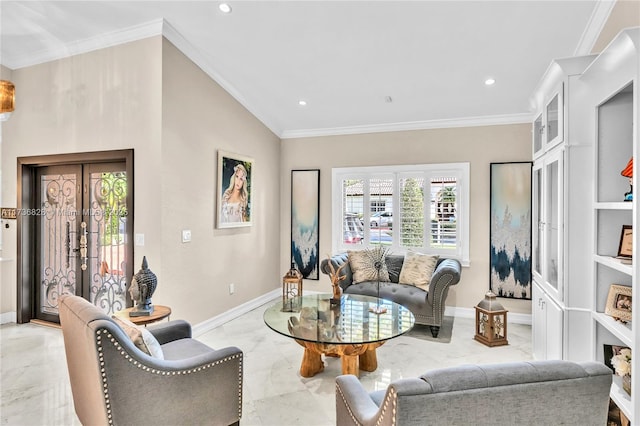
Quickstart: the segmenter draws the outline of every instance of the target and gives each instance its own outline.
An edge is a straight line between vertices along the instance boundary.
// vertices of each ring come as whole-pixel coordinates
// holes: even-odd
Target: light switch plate
[[[190,242],[191,240],[191,231],[189,230],[182,230],[182,242],[185,243]]]
[[[135,234],[135,245],[138,246],[144,246],[144,234]]]

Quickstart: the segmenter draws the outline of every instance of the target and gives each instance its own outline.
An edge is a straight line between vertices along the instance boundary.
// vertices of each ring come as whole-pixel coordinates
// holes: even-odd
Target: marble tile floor
[[[274,332],[264,325],[262,318],[265,305],[196,338],[215,348],[233,345],[244,351],[244,405],[241,426],[335,425],[335,377],[341,373],[340,359],[332,358],[325,359],[325,371],[311,378],[302,378],[298,373],[303,349],[292,340]],[[79,421],[74,413],[61,333],[58,329],[31,324],[5,324],[0,327],[0,425],[32,426],[47,425],[80,425]],[[373,372],[362,372],[360,379],[368,390],[385,389],[390,382],[404,377],[414,377],[430,369],[469,363],[486,363],[531,360],[531,326],[509,323],[509,346],[489,348],[473,340],[474,330],[473,319],[456,317],[454,321],[451,343],[441,343],[404,336],[391,340],[378,349],[378,369]]]

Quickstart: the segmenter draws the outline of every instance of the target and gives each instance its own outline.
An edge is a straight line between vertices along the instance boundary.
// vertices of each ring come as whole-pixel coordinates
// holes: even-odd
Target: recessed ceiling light
[[[298,103],[300,106],[306,106],[307,104],[308,103],[304,100],[299,100]]]
[[[224,13],[230,13],[232,10],[231,6],[229,4],[225,3],[221,3],[219,6],[219,10],[223,12]]]
[[[492,78],[489,78],[485,80],[485,85],[490,86],[494,84],[495,84],[496,80]]]

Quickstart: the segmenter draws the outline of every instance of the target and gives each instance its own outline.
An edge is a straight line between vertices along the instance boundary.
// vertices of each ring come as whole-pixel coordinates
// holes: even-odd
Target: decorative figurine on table
[[[630,184],[630,188],[629,192],[625,193],[624,199],[625,203],[627,201],[632,201],[633,199],[633,195],[632,191],[633,185],[633,156],[629,161],[626,167],[621,171],[621,175],[628,178],[629,184]]]
[[[347,262],[344,263],[336,270],[331,260],[331,256],[329,256],[328,267],[329,265],[330,272],[329,274],[332,285],[333,292],[333,296],[330,300],[331,305],[336,305],[340,304],[340,300],[343,292],[343,290],[339,284],[347,275],[340,275],[340,271],[349,263]]]
[[[129,290],[132,300],[136,301],[136,306],[130,311],[129,316],[133,317],[142,316],[150,316],[154,309],[151,300],[151,298],[157,286],[157,277],[148,267],[146,257],[143,257],[141,269],[135,274],[131,282]]]

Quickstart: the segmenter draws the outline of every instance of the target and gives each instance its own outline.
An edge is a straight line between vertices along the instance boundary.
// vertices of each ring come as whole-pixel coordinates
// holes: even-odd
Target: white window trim
[[[394,176],[395,184],[399,185],[397,177],[409,173],[422,173],[443,176],[454,176],[459,179],[457,183],[458,196],[456,200],[457,204],[459,221],[457,225],[460,237],[458,248],[455,254],[447,255],[459,260],[464,267],[470,267],[470,162],[461,162],[459,163],[449,163],[393,166],[374,166],[339,168],[332,169],[332,253],[344,252],[342,225],[342,182],[343,176],[347,175],[349,179],[355,179],[388,178],[390,174]],[[394,217],[398,217],[399,203],[393,202],[393,209]],[[403,253],[407,250],[393,245],[391,250],[395,253]],[[368,190],[363,195],[364,206],[368,206],[369,199]],[[368,227],[365,227],[365,233],[369,232]],[[371,214],[370,210],[367,214]]]

